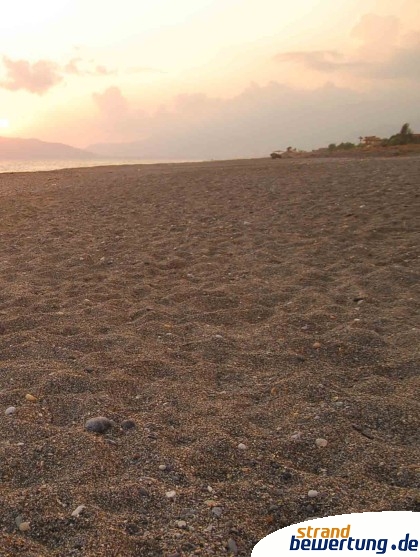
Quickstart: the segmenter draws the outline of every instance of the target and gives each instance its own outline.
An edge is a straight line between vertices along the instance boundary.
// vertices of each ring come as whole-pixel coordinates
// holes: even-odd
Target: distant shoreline
[[[100,157],[89,160],[57,159],[32,159],[28,160],[16,159],[0,160],[0,174],[28,173],[58,170],[123,166],[179,164],[226,163],[233,162],[266,160],[269,156],[264,157],[249,157],[230,159],[189,160],[157,159],[141,159],[129,157],[123,159],[107,157]],[[420,156],[420,145],[405,145],[407,146],[370,148],[336,149],[332,151],[327,148],[323,148],[311,151],[284,153],[281,159],[273,160],[273,164],[278,164],[279,160],[340,158],[369,158],[373,157],[384,158],[403,156]]]

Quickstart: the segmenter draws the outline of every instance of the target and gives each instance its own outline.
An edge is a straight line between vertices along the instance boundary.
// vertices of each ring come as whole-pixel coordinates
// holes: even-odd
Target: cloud
[[[3,56],[3,62],[7,76],[5,80],[0,81],[0,87],[12,91],[24,90],[41,95],[45,93],[50,89],[59,83],[62,79],[58,65],[53,62],[47,60],[43,60],[33,63],[23,60],[12,60]]]
[[[99,135],[115,144],[89,147],[95,151],[109,155],[144,158],[190,159],[231,158],[246,156],[267,156],[273,149],[284,149],[290,145],[306,149],[327,145],[332,142],[355,141],[361,135],[389,135],[400,129],[402,122],[409,121],[414,129],[419,129],[420,123],[417,108],[417,95],[414,89],[406,92],[402,99],[399,88],[360,92],[328,83],[314,90],[303,90],[274,82],[265,86],[251,85],[239,95],[228,99],[214,98],[204,94],[185,94],[174,98],[171,103],[152,114],[144,114],[133,102],[129,102],[118,88],[99,95],[101,107],[96,125]],[[118,110],[122,104],[124,111]]]
[[[93,60],[86,61],[79,57],[71,58],[65,65],[60,65],[53,61],[49,60],[41,60],[32,63],[26,60],[13,60],[4,55],[3,60],[3,64],[6,74],[6,78],[0,81],[0,88],[6,89],[10,91],[26,90],[31,93],[42,95],[64,80],[65,76],[82,77],[107,77],[117,75],[117,71],[102,64],[98,64]],[[165,73],[164,71],[154,68],[145,66],[143,67],[129,68],[123,73],[141,73],[145,74],[152,73]]]
[[[68,74],[80,76],[105,76],[114,75],[118,72],[109,69],[103,65],[97,65],[93,67],[81,68],[80,65],[83,64],[83,59],[79,57],[80,58],[73,58],[64,66],[63,71]],[[95,63],[92,60],[91,63]]]
[[[86,68],[80,67],[83,62],[82,58],[74,58],[70,60],[63,66],[49,60],[41,60],[32,63],[26,60],[13,60],[5,56],[3,56],[3,63],[6,73],[6,78],[0,81],[0,88],[6,89],[10,91],[15,91],[24,90],[31,93],[42,95],[46,93],[52,88],[64,80],[64,75],[82,76],[107,76],[114,75],[116,72],[101,65]]]
[[[122,94],[120,89],[115,86],[107,88],[103,93],[93,93],[93,99],[102,114],[104,114],[109,117],[116,115],[120,117],[124,116],[129,110],[128,102]]]
[[[275,61],[282,62],[288,62],[300,64],[310,69],[328,73],[354,66],[351,62],[344,61],[344,55],[337,51],[324,51],[318,50],[316,51],[301,51],[287,52],[278,54],[274,57]]]
[[[395,16],[381,16],[371,13],[362,16],[357,24],[353,28],[351,32],[351,36],[361,41],[365,45],[379,44],[384,45],[394,44],[398,38],[401,28],[400,20]]]
[[[69,74],[77,75],[81,75],[81,71],[78,66],[79,62],[83,61],[82,60],[81,58],[72,58],[64,67],[64,71]]]
[[[291,63],[301,65],[310,70],[330,75],[335,74],[370,80],[408,80],[415,81],[420,80],[420,66],[417,62],[420,58],[420,33],[414,32],[402,34],[400,20],[395,16],[381,16],[374,14],[365,14],[351,31],[351,37],[358,43],[346,52],[323,50],[285,52],[275,55],[274,60],[281,63]]]
[[[103,76],[115,75],[117,71],[111,70],[102,65],[97,65],[95,69],[94,75]]]
[[[157,68],[145,66],[140,66],[138,67],[132,67],[127,69],[126,73],[128,74],[155,73],[161,74],[168,73],[165,71]]]

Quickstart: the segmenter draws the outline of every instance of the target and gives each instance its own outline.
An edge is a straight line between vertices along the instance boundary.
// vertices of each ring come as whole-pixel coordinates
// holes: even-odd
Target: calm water
[[[69,159],[63,160],[0,160],[0,173],[13,172],[24,172],[43,171],[70,168],[76,168],[100,166],[132,164],[148,164],[163,163],[188,162],[190,161],[162,160],[121,159],[106,158],[98,159],[74,160]]]

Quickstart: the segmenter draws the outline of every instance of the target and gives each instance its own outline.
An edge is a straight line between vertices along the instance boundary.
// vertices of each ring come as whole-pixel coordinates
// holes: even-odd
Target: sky
[[[307,150],[340,141],[358,141],[358,136],[371,135],[388,136],[398,131],[405,121],[420,133],[420,0],[156,0],[152,2],[144,0],[12,0],[0,17],[0,136],[33,138],[61,142],[82,148],[91,147],[110,154],[169,158],[219,158],[266,155],[270,151],[291,146]]]

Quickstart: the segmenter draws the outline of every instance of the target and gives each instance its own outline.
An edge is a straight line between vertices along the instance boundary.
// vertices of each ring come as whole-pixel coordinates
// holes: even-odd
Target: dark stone
[[[132,420],[130,419],[126,419],[128,420],[124,420],[121,424],[121,428],[126,431],[132,429],[136,427],[136,423]]]
[[[108,418],[100,416],[98,417],[92,418],[86,421],[85,425],[85,429],[90,432],[96,433],[103,434],[110,430],[113,424]]]
[[[125,528],[126,532],[130,535],[135,535],[139,533],[139,528],[136,524],[128,523],[130,524],[126,524]]]
[[[238,548],[236,543],[231,537],[228,541],[227,546],[228,550],[234,555],[237,555],[238,553]]]

